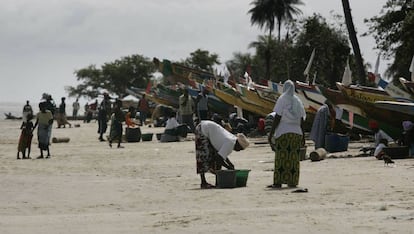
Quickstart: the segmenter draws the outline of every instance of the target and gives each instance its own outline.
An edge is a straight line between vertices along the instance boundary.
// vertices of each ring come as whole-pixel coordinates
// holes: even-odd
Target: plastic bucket
[[[216,172],[216,187],[221,188],[232,188],[236,187],[236,170],[219,170],[217,171]]]
[[[142,134],[141,137],[142,141],[152,141],[153,133],[144,133],[146,134]]]
[[[349,140],[349,136],[332,133],[327,133],[325,137],[325,147],[326,151],[331,153],[336,152],[340,152],[347,151],[348,147]]]
[[[239,187],[244,187],[246,186],[248,177],[250,170],[244,169],[239,169],[241,170],[236,170],[236,186]]]

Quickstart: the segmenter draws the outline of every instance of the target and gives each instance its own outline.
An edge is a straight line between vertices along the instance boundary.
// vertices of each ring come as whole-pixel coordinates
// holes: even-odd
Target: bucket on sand
[[[240,170],[236,170],[236,186],[239,187],[244,187],[246,186],[248,177],[250,170],[246,169],[238,169]]]
[[[221,188],[235,188],[236,186],[236,170],[219,170],[217,171],[216,172],[216,187]]]
[[[142,142],[143,141],[152,141],[153,135],[153,133],[145,133],[141,135]]]

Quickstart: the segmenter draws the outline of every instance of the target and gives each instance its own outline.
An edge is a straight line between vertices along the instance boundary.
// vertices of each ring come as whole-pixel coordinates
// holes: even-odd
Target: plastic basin
[[[236,186],[236,170],[219,170],[217,171],[216,172],[216,187],[219,188],[235,188]]]
[[[245,187],[247,183],[248,177],[250,170],[246,169],[238,169],[240,170],[236,170],[236,186],[239,187]]]

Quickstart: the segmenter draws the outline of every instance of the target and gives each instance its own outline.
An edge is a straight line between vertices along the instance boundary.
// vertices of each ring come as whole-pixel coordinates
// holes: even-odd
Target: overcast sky
[[[78,84],[74,75],[74,71],[92,64],[99,66],[106,62],[110,62],[123,56],[134,54],[140,54],[150,58],[154,57],[178,60],[188,57],[190,53],[199,48],[218,54],[222,62],[231,59],[234,52],[248,52],[247,45],[265,32],[250,24],[250,17],[247,13],[250,8],[252,0],[2,0],[0,10],[0,101],[23,102],[27,100],[38,102],[43,92],[51,93],[55,100],[67,95],[64,86],[74,86]],[[367,28],[363,23],[364,19],[378,14],[386,0],[350,0],[354,22],[359,33],[365,32]],[[305,4],[299,8],[304,12],[303,18],[317,12],[329,19],[331,11],[343,15],[341,0],[302,0]],[[375,42],[372,38],[360,37],[360,45],[364,58],[368,62],[375,63],[377,51],[372,50]],[[383,63],[379,70],[385,70],[387,64]],[[66,103],[71,103],[74,99],[68,99]]]

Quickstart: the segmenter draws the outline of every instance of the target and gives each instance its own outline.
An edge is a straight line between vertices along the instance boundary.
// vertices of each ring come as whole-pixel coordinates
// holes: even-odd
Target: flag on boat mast
[[[303,73],[306,78],[306,82],[309,83],[309,73],[311,66],[312,65],[315,54],[315,48],[314,48],[311,54],[310,58],[306,67],[304,71],[304,73]]]
[[[343,85],[348,86],[351,84],[352,84],[352,71],[350,69],[349,63],[349,59],[348,57],[347,62],[343,75],[342,80]]]

